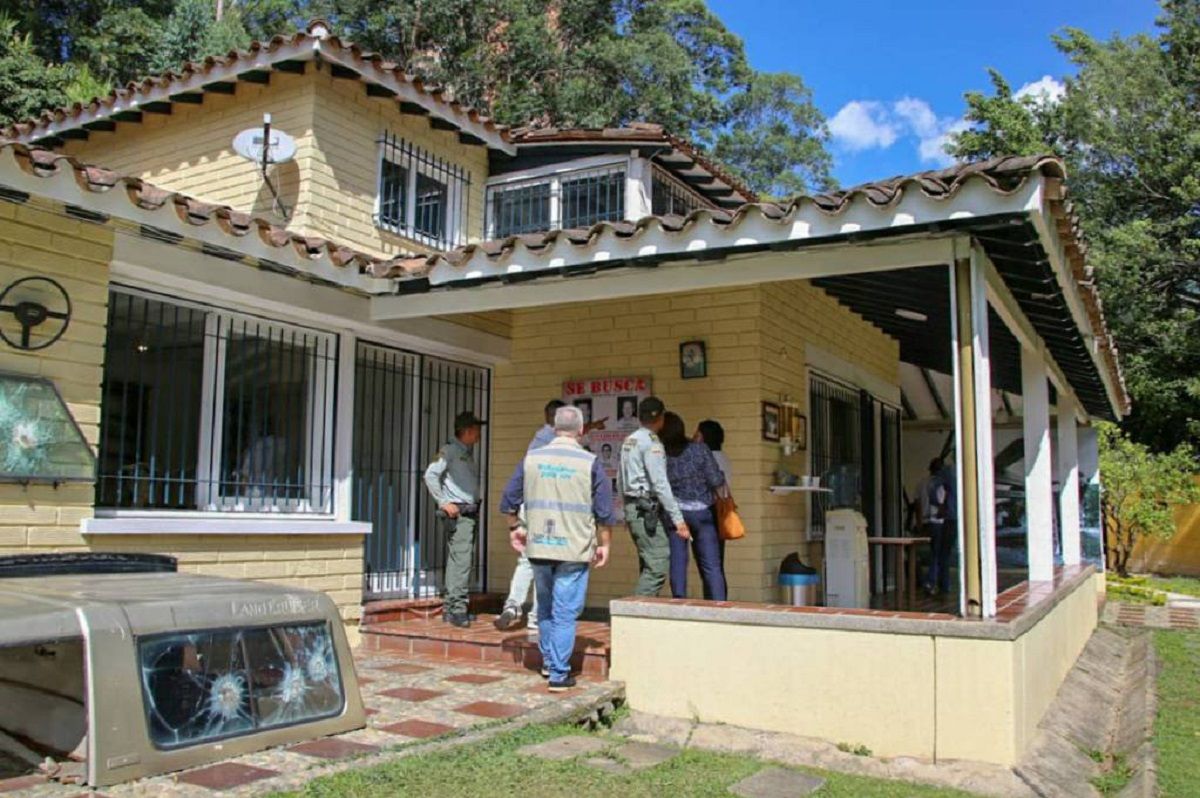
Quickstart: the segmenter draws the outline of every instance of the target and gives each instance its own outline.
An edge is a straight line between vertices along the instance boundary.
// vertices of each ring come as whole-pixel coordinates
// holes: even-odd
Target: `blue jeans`
[[[682,514],[692,536],[691,547],[695,554],[703,586],[703,596],[705,600],[724,601],[727,597],[727,589],[723,566],[723,544],[718,531],[712,509],[696,510],[683,510]],[[670,580],[672,596],[676,598],[686,598],[689,561],[689,543],[675,534],[673,526],[668,526],[670,545]]]
[[[589,564],[584,562],[566,562],[547,560],[531,560],[536,590],[540,650],[544,667],[548,668],[551,681],[561,681],[570,675],[570,661],[574,648],[576,632],[576,622],[584,607],[589,575]]]
[[[926,580],[926,588],[943,593],[950,593],[950,571],[957,534],[957,521],[948,519],[942,523],[927,523],[925,527],[925,535],[931,538],[931,558]]]

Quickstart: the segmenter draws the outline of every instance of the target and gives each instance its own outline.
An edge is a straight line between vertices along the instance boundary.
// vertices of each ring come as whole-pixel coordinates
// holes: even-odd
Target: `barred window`
[[[122,509],[332,513],[333,416],[337,351],[336,335],[208,307],[115,289],[110,294],[103,386],[97,506]]]
[[[621,168],[594,171],[561,179],[562,220],[560,226],[564,229],[587,227],[602,221],[617,221],[624,217],[625,170]]]
[[[653,167],[651,194],[652,204],[652,213],[657,216],[670,215],[685,216],[698,208],[709,207],[708,203],[657,165]]]
[[[588,227],[598,222],[622,220],[625,214],[625,169],[624,164],[593,169],[580,170],[495,185],[489,188],[488,197],[489,214],[487,236],[493,238],[558,229]]]
[[[381,160],[376,219],[380,227],[438,248],[451,248],[465,243],[468,218],[470,176],[464,168],[447,160],[439,158],[401,138],[386,133],[380,140]]]
[[[823,539],[825,530],[825,512],[835,507],[862,509],[861,481],[862,473],[862,434],[861,395],[859,390],[814,374],[810,376],[809,401],[810,426],[809,443],[811,474],[819,476],[823,487],[829,488],[832,493],[812,493],[812,510],[810,518],[810,532],[813,539]]]

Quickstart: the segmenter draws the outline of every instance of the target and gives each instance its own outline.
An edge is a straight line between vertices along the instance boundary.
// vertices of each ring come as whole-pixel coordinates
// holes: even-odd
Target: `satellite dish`
[[[234,138],[232,144],[234,151],[242,157],[252,162],[266,165],[290,162],[296,154],[296,144],[294,138],[285,132],[270,127],[270,115],[266,115],[263,127],[246,129],[238,133]]]

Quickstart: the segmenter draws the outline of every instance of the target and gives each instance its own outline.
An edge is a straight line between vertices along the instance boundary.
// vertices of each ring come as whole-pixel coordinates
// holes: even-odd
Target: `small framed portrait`
[[[762,401],[762,436],[764,440],[774,442],[779,442],[781,437],[780,422],[780,406],[774,402]]]
[[[707,376],[707,362],[705,345],[704,341],[697,340],[680,343],[680,370],[682,379],[690,379],[703,378]]]
[[[593,417],[593,403],[592,399],[577,399],[572,404],[579,409],[583,418],[583,422],[585,426],[591,424]]]
[[[794,414],[792,424],[792,437],[795,443],[796,448],[800,450],[807,450],[807,419],[805,415]]]

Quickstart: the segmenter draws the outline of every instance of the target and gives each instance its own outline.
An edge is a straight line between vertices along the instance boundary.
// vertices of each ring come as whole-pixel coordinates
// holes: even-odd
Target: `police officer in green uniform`
[[[668,576],[670,555],[669,534],[674,533],[689,541],[690,533],[672,493],[667,477],[665,449],[656,435],[663,425],[664,403],[652,395],[641,401],[638,408],[639,428],[626,437],[622,445],[618,477],[618,488],[623,500],[625,520],[638,552],[640,572],[634,595],[653,596],[659,593]],[[673,531],[664,524],[664,516],[674,527]]]
[[[448,541],[448,552],[446,561],[444,619],[455,626],[470,627],[468,608],[468,590],[479,510],[479,466],[473,455],[473,448],[481,438],[483,421],[472,412],[466,411],[458,414],[454,422],[454,438],[441,448],[436,459],[427,468],[424,475],[425,484],[438,508],[437,515]]]

